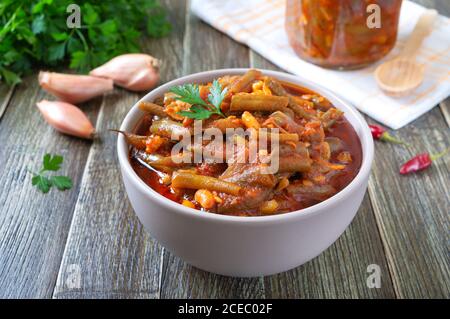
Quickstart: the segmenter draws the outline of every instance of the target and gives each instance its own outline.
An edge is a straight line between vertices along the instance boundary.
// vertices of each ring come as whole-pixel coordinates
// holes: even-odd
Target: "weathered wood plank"
[[[323,253],[309,262],[293,270],[278,275],[266,277],[266,297],[272,298],[396,298],[393,287],[373,213],[368,195],[367,194],[356,216],[349,227],[339,239]],[[373,269],[367,267],[371,265],[376,265],[380,267],[381,283],[380,288],[368,288],[367,281],[369,275],[373,273]]]
[[[13,94],[15,87],[16,86],[8,86],[3,83],[0,83],[0,120],[5,112],[7,107],[8,106]]]
[[[161,298],[260,298],[264,296],[263,282],[261,278],[243,279],[220,276],[205,272],[188,265],[165,250],[164,255],[161,294]],[[226,36],[200,21],[189,12],[187,20],[186,31],[184,42],[184,53],[183,70],[185,74],[227,67],[245,67],[249,66],[248,51],[244,46],[238,44]]]
[[[431,9],[435,9],[439,11],[440,14],[448,16],[450,15],[450,2],[446,1],[436,0],[412,0],[410,1],[415,2],[424,6]]]
[[[443,115],[448,127],[450,127],[450,98],[448,98],[439,104],[440,108],[440,109]]]
[[[372,177],[369,183],[369,193],[383,241],[394,286],[398,296],[404,298],[450,298],[450,278],[448,246],[448,217],[450,204],[449,173],[449,157],[442,160],[434,167],[422,173],[403,177],[398,174],[399,165],[418,153],[426,151],[438,151],[450,146],[450,141],[447,100],[439,105],[442,112],[437,108],[395,133],[412,145],[408,150],[391,144],[376,143],[376,155],[375,160]],[[450,16],[450,3],[446,1],[426,0],[415,0],[426,7],[435,8],[443,15]],[[442,115],[448,120],[446,124]]]
[[[0,122],[0,190],[0,298],[30,298],[51,297],[64,248],[64,244],[69,230],[73,210],[80,186],[81,177],[91,142],[70,137],[58,133],[45,123],[35,105],[41,99],[51,99],[51,97],[40,89],[36,76],[25,77],[22,83],[15,88],[15,92]],[[72,177],[75,186],[70,190],[63,193],[53,189],[46,195],[42,194],[31,185],[31,175],[26,169],[39,169],[44,153],[59,153],[65,157],[61,173]],[[95,124],[95,121],[100,100],[97,99],[82,107]]]
[[[138,220],[126,198],[126,194],[121,179],[116,156],[116,136],[107,130],[111,128],[117,128],[128,111],[138,98],[138,95],[117,89],[115,94],[104,99],[97,124],[99,138],[91,148],[82,180],[80,193],[75,208],[73,218],[53,298],[78,297],[113,298],[139,297],[153,298],[158,296],[159,267],[161,250],[159,246],[149,237]],[[81,282],[79,288],[70,284],[70,279],[73,274],[73,264],[80,270]]]
[[[187,74],[221,68],[244,67],[249,67],[248,49],[244,46],[236,42],[224,34],[198,19],[190,10],[187,15],[186,32],[183,44],[184,55],[183,60],[183,74]]]
[[[200,270],[185,263],[177,257],[176,257],[166,251],[164,253],[164,269],[162,280],[161,298],[211,298],[242,299],[265,298],[264,287],[262,278],[236,278],[217,275]]]
[[[162,247],[144,230],[127,199],[126,193],[122,183],[116,153],[116,145],[117,137],[107,129],[119,127],[128,110],[139,98],[138,94],[116,88],[114,96],[105,97],[97,123],[100,139],[92,146],[83,176],[81,190],[75,209],[72,224],[53,297],[62,298],[159,298]],[[185,6],[183,2],[173,0],[165,2],[170,12],[170,18],[174,25],[174,29],[170,37],[162,39],[144,41],[144,50],[164,61],[161,69],[162,83],[180,75],[180,69],[173,67],[181,61]],[[68,285],[74,263],[81,269],[81,284],[79,288]]]
[[[370,230],[375,227],[367,197],[353,223],[340,239],[322,255],[298,269],[265,279],[266,288],[261,279],[235,279],[212,275],[192,268],[168,253],[164,253],[164,268],[162,274],[158,257],[162,250],[143,230],[127,203],[117,202],[125,196],[123,188],[99,187],[119,182],[115,157],[115,137],[102,132],[89,157],[89,165],[84,169],[91,143],[58,134],[46,125],[34,107],[35,102],[49,96],[39,90],[35,77],[29,77],[13,91],[0,91],[0,162],[0,248],[0,297],[51,297],[59,268],[61,274],[53,296],[58,298],[147,297],[234,297],[239,298],[266,297],[392,297],[391,285],[382,256],[378,256],[380,239]],[[409,151],[392,145],[377,143],[377,157],[369,189],[370,196],[385,247],[396,292],[401,297],[450,297],[448,247],[449,163],[447,158],[429,170],[411,177],[397,177],[398,163],[419,151],[428,150],[437,151],[449,145],[448,130],[437,107],[431,113],[399,132],[400,137],[411,140],[415,146]],[[186,73],[228,66],[248,66],[246,49],[192,17],[184,42],[186,50],[181,47],[184,25],[184,2],[167,1],[175,28],[172,37],[143,44],[147,51],[166,60],[161,71],[165,81]],[[38,166],[45,152],[60,153],[66,156],[62,173],[73,176],[74,188],[63,193],[54,191],[44,196],[32,189],[26,168]],[[129,105],[133,104],[137,96],[117,89],[115,93],[104,100],[98,129],[102,130],[119,124]],[[365,290],[366,266],[370,263],[382,263],[382,290]],[[71,263],[81,267],[81,289],[68,289],[67,283]],[[449,15],[450,3],[443,1],[421,0],[428,7],[437,6],[441,13]],[[83,107],[94,123],[100,103],[99,99]],[[59,267],[69,226],[71,230],[63,265]],[[110,173],[98,168],[97,161],[103,160]],[[442,114],[448,114],[448,100],[441,104]],[[371,253],[367,253],[366,246],[355,238],[366,238]],[[159,274],[162,282],[161,293],[157,287]],[[342,265],[339,260],[353,260]],[[71,220],[75,207],[76,219]]]
[[[394,286],[399,297],[406,298],[450,298],[450,263],[448,251],[448,240],[450,204],[450,160],[449,156],[440,160],[427,170],[417,174],[402,176],[398,173],[400,165],[416,154],[424,152],[438,152],[450,146],[450,132],[438,107],[413,123],[400,130],[396,131],[396,136],[412,144],[409,148],[386,143],[376,143],[376,152],[372,176],[369,182],[369,193],[383,241]]]
[[[411,124],[397,132],[400,138],[407,140],[412,146],[409,150],[387,144],[376,143],[376,153],[383,156],[376,156],[372,177],[369,183],[369,193],[384,244],[394,286],[398,296],[404,298],[450,298],[450,278],[448,246],[448,217],[450,204],[449,175],[449,161],[448,157],[427,171],[417,174],[403,177],[398,174],[399,165],[415,154],[426,151],[437,151],[450,146],[448,106],[449,98],[440,105],[440,111],[436,108]],[[450,16],[450,3],[446,1],[426,0],[415,0],[428,8],[435,8],[443,15]]]
[[[395,296],[384,253],[370,201],[367,194],[353,222],[341,237],[329,248],[319,256],[306,264],[295,269],[281,274],[265,278],[265,289],[267,298],[391,298]],[[367,267],[372,264],[380,265],[381,274],[381,289],[368,288],[366,282],[368,276]],[[256,53],[251,52],[252,67],[276,70],[280,69],[260,56]]]

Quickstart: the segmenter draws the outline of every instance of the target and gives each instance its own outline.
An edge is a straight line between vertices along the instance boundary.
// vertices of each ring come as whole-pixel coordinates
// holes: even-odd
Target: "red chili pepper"
[[[450,148],[438,154],[436,154],[422,153],[412,158],[400,167],[400,174],[404,174],[403,175],[423,170],[432,165],[433,161],[434,161],[442,157],[446,154],[447,154],[450,149]]]
[[[383,141],[390,142],[398,144],[402,144],[407,145],[406,143],[402,141],[397,139],[388,133],[385,129],[380,126],[376,125],[369,125],[372,135],[374,139]]]

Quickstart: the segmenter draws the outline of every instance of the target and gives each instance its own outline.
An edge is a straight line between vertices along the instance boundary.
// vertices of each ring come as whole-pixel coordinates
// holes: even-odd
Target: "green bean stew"
[[[352,181],[360,169],[362,158],[362,150],[358,136],[342,112],[336,108],[324,97],[307,89],[266,76],[254,68],[241,76],[224,76],[211,83],[203,83],[175,88],[151,103],[143,102],[139,107],[146,113],[138,124],[134,132],[123,132],[130,147],[130,162],[137,175],[149,186],[168,199],[203,212],[240,216],[258,216],[284,213],[299,210],[322,202],[340,191]],[[269,174],[263,171],[265,163],[259,160],[243,163],[228,161],[222,155],[204,156],[202,162],[179,162],[180,157],[191,159],[196,151],[173,154],[173,148],[182,138],[172,139],[173,136],[185,136],[194,139],[194,120],[201,120],[203,129],[214,127],[224,134],[227,129],[247,129],[254,133],[254,137],[259,141],[263,129],[277,129],[276,133],[268,133],[268,139],[278,139],[279,166],[277,171]],[[249,146],[249,137],[241,137],[243,144],[240,150],[247,154]],[[213,146],[211,141],[202,141],[198,151],[202,152]],[[269,147],[257,154],[270,154],[273,150]],[[237,151],[231,155],[237,156]]]

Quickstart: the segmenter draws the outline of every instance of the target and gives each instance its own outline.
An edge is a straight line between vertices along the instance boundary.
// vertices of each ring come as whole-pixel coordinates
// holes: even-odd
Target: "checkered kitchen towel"
[[[378,64],[360,70],[343,72],[324,69],[299,59],[290,46],[284,28],[285,0],[192,0],[192,11],[203,20],[218,29],[224,32],[234,39],[245,44],[278,66],[292,73],[305,76],[336,93],[350,102],[360,110],[380,122],[394,129],[400,128],[423,114],[450,95],[450,21],[447,17],[439,16],[434,26],[433,32],[424,40],[417,59],[426,65],[426,77],[421,86],[408,96],[401,98],[392,98],[383,94],[377,86],[373,76],[373,72]],[[402,7],[398,39],[396,46],[384,60],[389,59],[398,54],[425,8],[409,1],[404,1]]]

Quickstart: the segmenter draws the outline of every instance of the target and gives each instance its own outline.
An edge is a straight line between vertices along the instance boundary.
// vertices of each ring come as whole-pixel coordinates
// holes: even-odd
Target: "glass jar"
[[[302,59],[324,67],[336,69],[354,69],[363,67],[380,59],[388,53],[394,46],[396,41],[399,17],[402,0],[287,0],[286,11],[286,29],[291,46]]]

